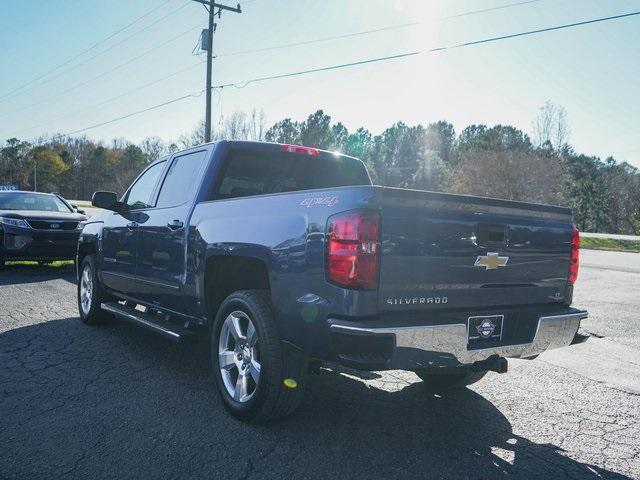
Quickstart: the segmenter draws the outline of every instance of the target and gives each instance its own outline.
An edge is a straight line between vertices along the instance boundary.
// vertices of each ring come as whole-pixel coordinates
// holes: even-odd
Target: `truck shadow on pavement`
[[[10,263],[0,269],[0,286],[19,284],[26,284],[44,282],[59,278],[63,279],[71,283],[75,283],[75,264],[67,264],[58,266],[42,265],[23,263],[14,264]]]
[[[97,328],[85,326],[76,318],[63,318],[14,329],[0,334],[0,356],[3,366],[0,376],[2,414],[0,418],[0,471],[5,478],[51,478],[66,475],[70,478],[407,478],[629,478],[600,468],[573,460],[551,443],[536,443],[513,433],[508,419],[490,402],[471,389],[447,396],[430,395],[420,382],[408,385],[391,371],[367,383],[352,376],[324,372],[308,379],[306,398],[294,417],[264,425],[244,425],[229,416],[218,399],[204,358],[203,345],[173,345],[129,324],[116,322]],[[546,419],[531,418],[532,425]]]

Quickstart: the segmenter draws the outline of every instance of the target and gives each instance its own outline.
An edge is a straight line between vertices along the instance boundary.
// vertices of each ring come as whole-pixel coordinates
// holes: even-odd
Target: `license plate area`
[[[467,326],[468,350],[487,348],[500,345],[502,340],[504,319],[504,315],[485,315],[483,316],[474,316],[468,317]]]

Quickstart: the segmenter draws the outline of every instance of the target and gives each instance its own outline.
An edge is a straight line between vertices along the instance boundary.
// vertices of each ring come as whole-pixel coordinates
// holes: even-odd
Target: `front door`
[[[106,217],[103,229],[102,265],[99,271],[102,277],[100,282],[108,288],[123,293],[128,291],[135,278],[135,262],[137,243],[137,226],[129,214],[124,215],[114,212]]]
[[[181,313],[187,313],[182,297],[182,289],[186,279],[187,225],[196,192],[200,183],[202,169],[207,158],[207,150],[204,149],[179,155],[173,158],[160,188],[154,207],[145,210],[146,217],[144,221],[139,222],[139,245],[137,259],[136,274],[141,294],[140,298],[145,303]]]
[[[138,247],[139,224],[145,222],[148,217],[145,211],[149,206],[161,174],[166,164],[166,160],[154,164],[149,167],[137,178],[123,198],[123,207],[118,211],[108,215],[103,228],[103,246],[101,262],[101,281],[107,288],[136,298],[139,290],[136,278]]]

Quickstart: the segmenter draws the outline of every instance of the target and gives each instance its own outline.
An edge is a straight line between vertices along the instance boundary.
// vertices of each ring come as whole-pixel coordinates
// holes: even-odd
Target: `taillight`
[[[574,226],[572,231],[571,244],[571,253],[570,258],[569,269],[568,282],[572,284],[576,282],[578,276],[579,266],[579,261],[580,239],[579,233],[578,229]]]
[[[379,212],[367,210],[356,210],[338,214],[329,218],[328,223],[327,264],[327,276],[329,281],[347,288],[361,288],[372,289],[377,287],[379,236]]]
[[[315,156],[319,155],[319,150],[315,148],[303,146],[296,145],[282,144],[281,147],[281,151],[289,153],[293,153],[306,155]]]

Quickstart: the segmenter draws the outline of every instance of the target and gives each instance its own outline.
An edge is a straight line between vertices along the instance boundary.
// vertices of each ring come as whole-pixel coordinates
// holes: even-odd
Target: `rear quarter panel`
[[[190,224],[190,243],[195,249],[194,261],[191,270],[193,290],[190,294],[199,317],[206,317],[205,280],[204,276],[207,259],[217,255],[250,257],[263,261],[267,267],[274,309],[281,338],[304,348],[307,352],[321,356],[323,352],[310,352],[308,348],[328,343],[317,341],[316,335],[326,335],[326,318],[331,315],[375,315],[377,308],[377,295],[376,291],[348,290],[329,284],[325,278],[325,232],[328,217],[340,212],[357,208],[375,207],[375,193],[371,186],[315,190],[202,202],[194,210]]]

